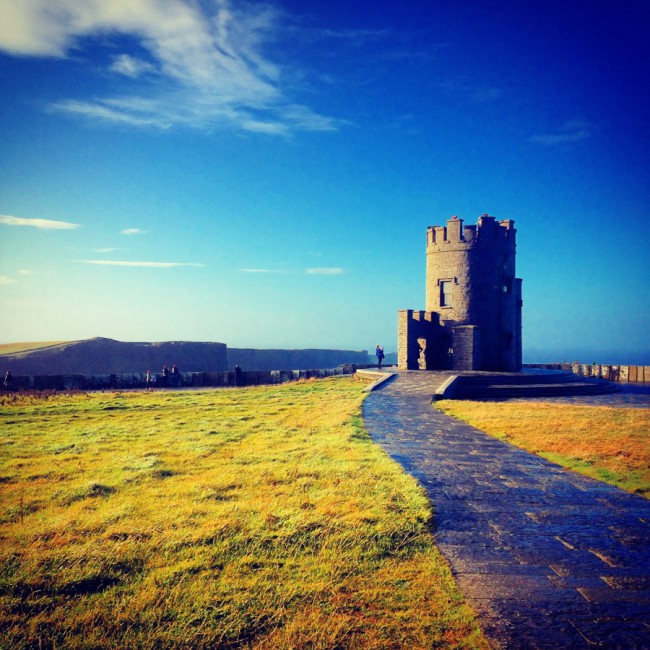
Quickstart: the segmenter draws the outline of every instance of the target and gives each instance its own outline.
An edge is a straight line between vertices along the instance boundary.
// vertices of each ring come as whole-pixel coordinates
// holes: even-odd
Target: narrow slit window
[[[440,303],[441,307],[450,307],[452,303],[452,281],[440,281]]]

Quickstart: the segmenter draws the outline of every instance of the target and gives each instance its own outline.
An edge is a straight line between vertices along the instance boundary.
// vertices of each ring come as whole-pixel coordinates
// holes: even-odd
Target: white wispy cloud
[[[26,278],[34,277],[36,276],[51,275],[51,271],[36,271],[28,269],[18,269],[16,272],[17,275]],[[0,278],[0,285],[4,285],[13,284],[19,281],[8,275],[2,275]]]
[[[583,120],[571,120],[566,122],[552,133],[534,135],[529,138],[530,142],[547,146],[559,146],[579,142],[587,139],[592,136],[593,124]]]
[[[107,2],[103,0],[30,0],[26,2],[0,2],[0,49],[12,55],[66,58],[73,52],[76,60],[84,56],[83,43],[98,36],[108,43],[113,36],[126,36],[136,43],[143,55],[121,52],[111,58],[106,70],[113,74],[114,90],[105,96],[62,98],[51,105],[52,110],[111,123],[166,129],[176,125],[209,128],[222,125],[234,125],[243,130],[274,135],[298,130],[329,131],[338,129],[343,122],[316,112],[309,107],[292,101],[289,90],[293,74],[291,70],[276,63],[267,54],[267,45],[275,42],[284,34],[287,15],[269,4],[223,0],[130,0],[126,2]],[[139,79],[138,92],[134,94],[132,83],[122,91],[124,78]]]
[[[139,77],[147,73],[152,73],[156,71],[156,68],[149,62],[126,54],[122,54],[117,56],[113,57],[113,62],[110,67],[111,71],[133,78]]]
[[[262,268],[242,268],[238,270],[243,273],[252,273],[273,274],[285,274],[288,272],[284,270]]]
[[[15,272],[19,275],[25,277],[32,277],[49,276],[53,274],[53,270],[45,270],[37,271],[29,269],[20,269]]]
[[[308,274],[319,275],[340,275],[344,273],[344,269],[339,267],[327,267],[325,268],[309,268],[304,271]]]
[[[53,220],[34,218],[24,218],[7,215],[0,215],[0,223],[11,226],[30,227],[47,230],[58,230],[75,229],[81,227],[79,224]]]
[[[185,267],[202,267],[205,265],[198,263],[161,262],[141,261],[127,261],[105,260],[71,260],[74,262],[93,265],[108,266],[134,267],[145,268],[162,268]]]
[[[126,228],[128,229],[123,229],[121,232],[122,235],[130,236],[134,235],[143,234],[145,231],[141,229],[137,228]]]
[[[155,107],[151,106],[149,110],[141,111],[123,110],[112,108],[111,103],[117,100],[103,99],[95,99],[91,102],[72,100],[63,100],[51,103],[49,107],[51,111],[66,113],[97,120],[138,127],[154,127],[167,130],[173,124],[173,120],[166,118],[162,109],[158,112],[154,112]]]

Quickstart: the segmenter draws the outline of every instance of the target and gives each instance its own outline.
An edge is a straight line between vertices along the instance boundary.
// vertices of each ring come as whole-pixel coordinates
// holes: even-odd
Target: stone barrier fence
[[[177,383],[169,376],[167,385],[163,385],[163,379],[160,373],[154,375],[155,380],[151,385],[152,389],[196,387],[227,387],[278,384],[304,379],[329,377],[333,376],[353,374],[360,368],[373,367],[359,364],[347,364],[331,369],[286,370],[260,371],[242,371],[238,379],[235,371],[195,372],[180,372]],[[60,375],[18,376],[12,377],[12,389],[17,390],[106,390],[141,389],[146,387],[146,373],[129,374],[87,375]]]
[[[650,383],[650,366],[609,365],[601,364],[559,363],[553,363],[549,364],[524,364],[524,368],[533,368],[559,370],[566,371],[582,377],[591,377],[604,379],[614,382],[623,382]]]

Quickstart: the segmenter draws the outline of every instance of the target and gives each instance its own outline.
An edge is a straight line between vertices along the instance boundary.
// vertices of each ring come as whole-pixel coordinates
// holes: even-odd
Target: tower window
[[[443,280],[445,281],[440,281],[440,307],[450,307],[452,303],[452,281],[448,280]]]

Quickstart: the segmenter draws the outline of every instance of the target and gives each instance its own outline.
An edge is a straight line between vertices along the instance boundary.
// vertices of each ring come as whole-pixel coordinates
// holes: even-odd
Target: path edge
[[[372,392],[390,380],[397,376],[397,373],[392,372],[390,373],[381,373],[377,371],[367,370],[357,370],[355,375],[362,377],[373,379],[378,378],[363,389],[363,392]]]

